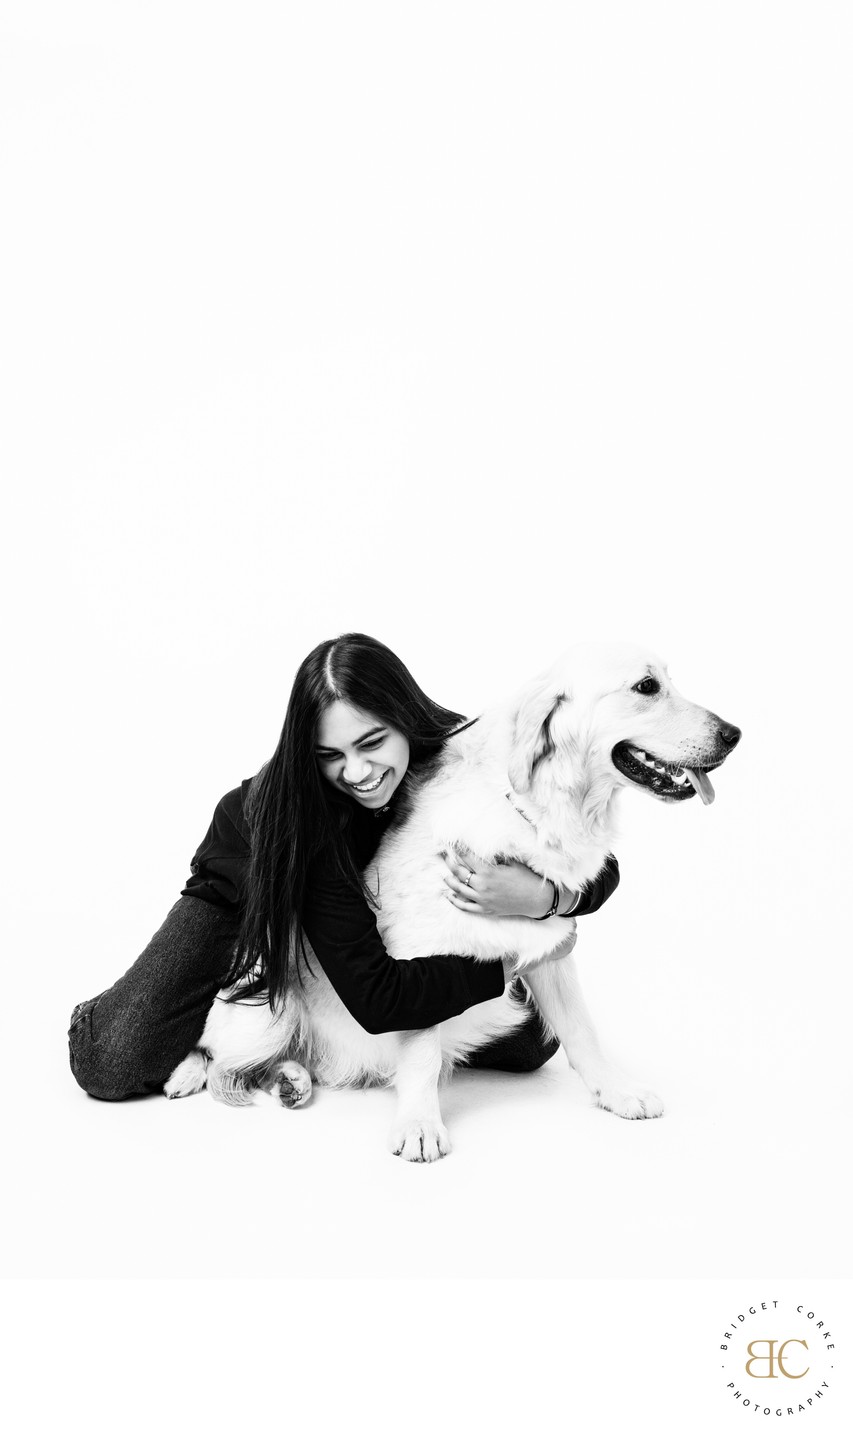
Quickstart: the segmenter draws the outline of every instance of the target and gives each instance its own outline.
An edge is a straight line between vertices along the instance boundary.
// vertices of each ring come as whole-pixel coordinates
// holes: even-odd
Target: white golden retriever
[[[377,922],[388,952],[397,960],[450,951],[496,961],[511,952],[540,1013],[600,1106],[628,1119],[659,1116],[664,1108],[655,1094],[626,1080],[603,1056],[582,996],[573,955],[574,921],[490,918],[461,911],[445,899],[443,849],[465,847],[483,860],[516,859],[559,885],[578,890],[596,876],[612,847],[616,798],[625,787],[638,788],[665,802],[680,802],[698,793],[707,805],[715,796],[707,774],[720,765],[741,736],[739,730],[676,692],[660,659],[636,646],[583,644],[568,650],[549,671],[448,741],[431,772],[415,780],[410,808],[388,831],[366,875],[369,889],[382,891]],[[301,984],[294,981],[283,1010],[274,1018],[267,1004],[215,1002],[197,1049],[178,1066],[164,1089],[169,1097],[192,1094],[207,1084],[213,1095],[233,1103],[251,1103],[260,1084],[289,1105],[306,1103],[312,1080],[331,1087],[393,1083],[398,1099],[389,1148],[408,1161],[432,1161],[448,1153],[451,1145],[439,1109],[439,1081],[476,1050],[530,1018],[528,1008],[509,994],[475,1006],[439,1026],[420,1031],[370,1035],[350,1016],[314,959]]]

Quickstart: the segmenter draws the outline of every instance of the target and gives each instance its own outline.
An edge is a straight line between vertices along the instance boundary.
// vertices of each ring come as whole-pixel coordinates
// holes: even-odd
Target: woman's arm
[[[488,999],[499,997],[514,974],[511,962],[480,962],[468,957],[449,955],[397,962],[387,955],[367,901],[320,864],[312,875],[304,919],[306,935],[334,989],[354,1018],[370,1033],[427,1028]],[[182,893],[239,914],[250,857],[250,847],[243,812],[246,781],[219,801],[209,829],[193,859],[191,876]]]
[[[613,855],[609,854],[603,866],[593,880],[582,893],[580,903],[571,914],[576,915],[590,914],[599,909],[618,887],[620,878],[618,863]],[[558,912],[562,914],[566,907],[561,901]]]
[[[239,915],[250,859],[248,831],[243,814],[243,795],[250,782],[246,781],[221,798],[214,811],[210,827],[192,859],[190,876],[181,892],[181,896],[191,896]]]
[[[479,1003],[502,995],[510,974],[501,963],[454,955],[439,955],[396,961],[388,954],[379,935],[375,916],[365,899],[332,874],[321,869],[313,872],[303,919],[304,931],[318,960],[335,991],[352,1016],[371,1034],[424,1029],[446,1020]]]
[[[523,916],[535,919],[546,916],[552,904],[553,896],[551,884],[520,862],[488,864],[466,850],[460,854],[452,850],[443,854],[448,871],[445,876],[448,899],[459,909],[474,914],[494,916]],[[589,914],[600,908],[619,884],[619,866],[611,853],[595,878],[580,893],[563,888],[558,891],[557,914],[575,916]]]

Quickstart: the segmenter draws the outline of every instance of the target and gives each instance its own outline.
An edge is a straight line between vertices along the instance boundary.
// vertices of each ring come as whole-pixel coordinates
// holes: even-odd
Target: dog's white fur
[[[489,918],[464,912],[445,899],[443,849],[465,846],[483,860],[516,859],[564,888],[578,889],[596,877],[613,845],[615,803],[621,788],[634,784],[610,760],[615,745],[626,740],[677,767],[712,767],[725,758],[721,718],[683,698],[671,684],[661,659],[635,646],[582,644],[569,650],[548,672],[449,741],[432,776],[416,785],[411,815],[386,835],[366,875],[370,890],[379,893],[378,925],[389,954],[400,960],[442,952],[469,953],[478,960],[498,960],[512,952],[541,1015],[558,1037],[569,1060],[602,1107],[628,1119],[662,1115],[659,1097],[625,1079],[603,1056],[581,994],[573,955],[574,921],[562,919]],[[314,958],[301,986],[293,982],[283,1011],[274,1019],[267,1004],[215,1002],[199,1045],[174,1072],[164,1091],[170,1096],[192,1094],[206,1083],[214,1095],[238,1104],[254,1098],[245,1073],[264,1067],[269,1087],[288,1105],[310,1099],[308,1069],[319,1084],[335,1087],[394,1083],[398,1105],[390,1139],[391,1150],[409,1160],[430,1161],[448,1152],[450,1143],[439,1109],[438,1082],[471,1053],[528,1019],[527,1008],[509,995],[477,1005],[437,1027],[415,1032],[368,1034],[345,1009]],[[659,694],[643,697],[632,689],[649,674],[660,682]]]

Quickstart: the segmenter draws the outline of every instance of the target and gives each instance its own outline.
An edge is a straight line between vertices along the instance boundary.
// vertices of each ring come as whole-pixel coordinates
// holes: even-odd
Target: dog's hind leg
[[[285,1059],[273,1069],[273,1083],[268,1088],[271,1095],[287,1108],[294,1108],[307,1104],[312,1094],[312,1083],[310,1073],[295,1061]]]
[[[419,1163],[436,1161],[450,1152],[451,1146],[448,1133],[442,1122],[439,1104],[438,1085],[442,1064],[442,1054],[439,1028],[397,1033],[398,1053],[395,1080],[398,1104],[389,1140],[390,1151],[408,1161]]]
[[[544,1018],[552,1028],[565,1050],[570,1066],[576,1071],[603,1108],[627,1119],[643,1119],[663,1115],[663,1104],[654,1092],[635,1084],[606,1059],[600,1048],[597,1036],[583,998],[573,955],[567,955],[560,959],[544,962],[523,975]]]

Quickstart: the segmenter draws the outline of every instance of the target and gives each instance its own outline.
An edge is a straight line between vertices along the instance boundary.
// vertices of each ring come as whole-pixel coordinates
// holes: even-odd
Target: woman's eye
[[[360,750],[373,750],[382,745],[384,738],[379,738],[363,744]]]
[[[632,690],[642,695],[654,695],[660,691],[660,684],[655,678],[647,677],[636,684]]]

